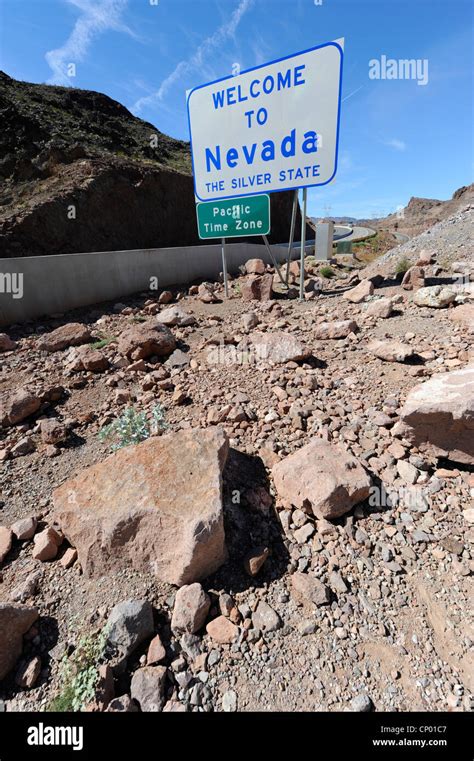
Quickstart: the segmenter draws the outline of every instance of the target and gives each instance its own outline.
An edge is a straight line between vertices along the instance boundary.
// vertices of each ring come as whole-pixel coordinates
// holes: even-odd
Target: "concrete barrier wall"
[[[221,245],[210,245],[156,249],[86,253],[51,256],[0,259],[0,325],[4,326],[25,321],[32,318],[63,312],[80,307],[111,300],[149,289],[151,277],[157,277],[159,289],[170,286],[188,284],[196,280],[215,279],[222,270]],[[249,259],[259,257],[270,264],[271,260],[264,244],[238,243],[227,244],[226,251],[228,271],[235,275],[239,266]],[[13,294],[9,292],[11,284],[19,281],[12,280],[12,276],[23,276],[23,294],[21,298],[13,298]],[[287,249],[283,246],[272,246],[273,255],[281,262],[285,260]],[[296,249],[292,257],[299,257]]]

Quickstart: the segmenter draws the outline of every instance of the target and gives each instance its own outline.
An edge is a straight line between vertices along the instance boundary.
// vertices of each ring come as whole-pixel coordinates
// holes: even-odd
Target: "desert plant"
[[[112,441],[111,450],[115,451],[125,446],[142,442],[152,435],[157,435],[167,428],[164,411],[161,405],[157,403],[151,413],[151,419],[148,418],[145,411],[138,411],[132,407],[126,408],[122,415],[105,427],[99,433],[99,438],[103,441]]]
[[[62,686],[60,693],[51,701],[48,707],[49,711],[58,712],[81,711],[89,703],[93,701],[99,676],[99,665],[104,653],[107,637],[107,626],[95,635],[86,635],[80,638],[76,647],[71,657],[64,656],[60,663],[60,679]]]
[[[404,257],[397,263],[395,271],[397,275],[403,275],[410,269],[411,265],[409,261],[406,257]]]
[[[330,278],[334,277],[335,274],[333,269],[329,265],[325,265],[320,268],[319,272],[322,277],[326,278]]]
[[[110,344],[110,343],[114,343],[118,341],[117,337],[113,336],[103,336],[103,337],[90,345],[90,348],[96,350],[101,349]]]

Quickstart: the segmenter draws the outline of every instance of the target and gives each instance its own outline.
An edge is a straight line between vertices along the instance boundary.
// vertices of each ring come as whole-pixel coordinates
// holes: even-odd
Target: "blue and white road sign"
[[[342,78],[343,40],[337,40],[299,53],[193,89],[188,93],[187,102],[196,197],[202,201],[230,198],[328,184],[336,174]]]

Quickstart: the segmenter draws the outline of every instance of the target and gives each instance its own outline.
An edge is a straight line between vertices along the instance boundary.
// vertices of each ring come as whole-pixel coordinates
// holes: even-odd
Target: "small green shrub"
[[[321,267],[319,271],[321,276],[325,278],[330,278],[334,277],[335,274],[333,269],[329,265],[325,265]]]
[[[48,711],[55,712],[62,712],[81,711],[89,703],[93,701],[99,674],[98,668],[103,655],[107,639],[107,626],[102,631],[94,635],[87,635],[79,639],[77,646],[70,658],[63,656],[60,665],[60,679],[62,686],[60,693],[48,704]]]
[[[99,350],[112,343],[116,343],[118,341],[117,337],[113,336],[105,336],[94,343],[90,344],[90,348],[95,350]]]
[[[111,450],[115,451],[125,446],[142,442],[151,436],[160,433],[168,427],[165,418],[163,407],[159,403],[152,409],[150,421],[145,411],[138,411],[132,407],[126,408],[122,415],[110,424],[104,427],[99,433],[99,437],[101,441],[111,441]]]
[[[398,262],[396,266],[396,270],[395,271],[397,275],[403,275],[410,269],[411,265],[410,261],[405,257]]]

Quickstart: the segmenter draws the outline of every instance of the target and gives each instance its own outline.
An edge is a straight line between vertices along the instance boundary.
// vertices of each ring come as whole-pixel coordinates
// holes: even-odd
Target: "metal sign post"
[[[307,196],[307,189],[306,186],[303,190],[303,201],[302,216],[301,239],[300,266],[300,287],[299,300],[304,302],[304,274],[305,256],[306,234],[306,218]]]
[[[262,236],[268,252],[272,262],[278,275],[280,280],[285,287],[288,287],[281,273],[280,269],[271,249],[271,248],[266,235]]]
[[[223,276],[225,296],[227,298],[229,297],[228,290],[228,284],[227,267],[225,247],[225,238],[222,238],[221,242],[222,244],[222,256]]]
[[[292,251],[294,239],[295,226],[296,222],[296,217],[298,201],[298,190],[296,189],[294,193],[290,231],[289,243],[288,250],[287,260],[286,275],[285,279],[287,287],[289,282],[290,264],[292,255]]]

